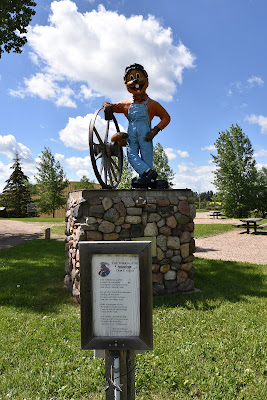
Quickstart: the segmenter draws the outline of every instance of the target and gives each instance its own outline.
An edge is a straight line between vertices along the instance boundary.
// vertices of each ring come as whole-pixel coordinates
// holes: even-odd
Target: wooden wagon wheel
[[[114,123],[116,132],[120,132],[119,126],[114,115],[112,121],[106,121],[106,129],[104,137],[97,131],[96,122],[98,115],[103,108],[103,107],[96,111],[90,122],[89,129],[89,147],[92,165],[97,179],[103,189],[113,189],[117,187],[120,181],[122,172],[123,162],[123,149],[117,145],[116,142],[109,142],[108,139],[111,122]]]

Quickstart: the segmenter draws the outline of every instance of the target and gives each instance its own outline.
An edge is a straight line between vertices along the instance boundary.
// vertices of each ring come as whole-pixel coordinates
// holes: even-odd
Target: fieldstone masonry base
[[[196,210],[191,190],[187,189],[153,190],[105,190],[81,190],[70,192],[66,207],[66,274],[64,282],[79,303],[80,298],[79,251],[79,241],[108,241],[143,240],[155,238],[155,253],[152,258],[152,269],[153,295],[171,294],[194,290],[194,269],[193,265],[195,248],[194,233],[194,221]]]

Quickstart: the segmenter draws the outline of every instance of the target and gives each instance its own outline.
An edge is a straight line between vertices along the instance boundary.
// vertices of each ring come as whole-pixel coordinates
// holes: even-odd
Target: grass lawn
[[[231,231],[236,229],[230,224],[195,224],[195,230],[194,234],[195,238],[197,238],[211,236],[222,233]]]
[[[64,222],[64,218],[40,217],[26,217],[24,218],[0,218],[0,220],[10,220],[23,222],[27,223],[40,222],[56,223],[59,222],[63,223]]]
[[[265,333],[266,317],[263,311],[266,307],[264,279],[264,266],[241,263],[197,259],[194,263],[196,272],[195,285],[203,292],[191,294],[179,294],[154,299],[153,323],[154,327],[154,350],[136,357],[136,400],[180,399],[265,400],[267,396],[266,385],[266,337]],[[79,307],[72,299],[63,285],[65,259],[63,242],[52,241],[48,243],[38,239],[0,253],[0,316],[1,320],[0,329],[0,399],[23,400],[81,399],[101,400],[105,398],[104,385],[104,364],[102,360],[93,358],[93,351],[80,351],[80,316]]]

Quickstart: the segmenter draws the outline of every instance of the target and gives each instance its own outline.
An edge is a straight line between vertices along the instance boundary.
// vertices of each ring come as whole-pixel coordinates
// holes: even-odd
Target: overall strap
[[[149,96],[143,104],[146,105],[147,105],[149,99],[150,99]]]

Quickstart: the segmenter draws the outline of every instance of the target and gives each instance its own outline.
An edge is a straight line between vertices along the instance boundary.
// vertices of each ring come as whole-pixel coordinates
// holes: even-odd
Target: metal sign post
[[[152,307],[152,280],[151,257],[151,242],[80,242],[81,303],[81,343],[82,349],[105,350],[105,359],[106,399],[131,400],[135,399],[135,381],[134,377],[135,359],[135,352],[142,350],[149,350],[153,348]]]

